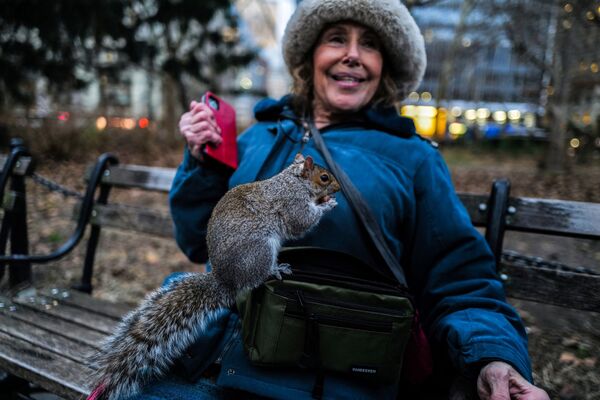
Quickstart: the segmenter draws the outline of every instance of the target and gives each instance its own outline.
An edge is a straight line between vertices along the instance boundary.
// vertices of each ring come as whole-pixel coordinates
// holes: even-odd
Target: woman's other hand
[[[506,363],[498,361],[494,361],[483,367],[480,372],[477,383],[478,396],[483,400],[549,400],[548,394],[543,390],[530,383],[519,374],[513,367]]]
[[[213,111],[206,104],[194,101],[190,103],[190,110],[182,115],[179,122],[179,132],[185,139],[191,154],[196,158],[202,160],[202,150],[203,146],[208,144],[216,146],[222,143],[221,131],[216,122]]]

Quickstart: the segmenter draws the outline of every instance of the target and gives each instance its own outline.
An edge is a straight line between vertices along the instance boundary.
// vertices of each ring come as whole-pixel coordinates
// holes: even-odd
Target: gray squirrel
[[[336,178],[324,168],[315,164],[310,156],[304,157],[299,153],[292,164],[272,178],[238,186],[228,191],[216,205],[208,222],[207,245],[212,271],[208,273],[191,273],[149,294],[139,307],[124,317],[113,335],[107,339],[98,353],[92,357],[92,363],[97,369],[93,382],[95,389],[88,399],[116,400],[129,397],[139,392],[142,386],[166,373],[172,364],[199,335],[209,322],[216,317],[219,310],[231,306],[239,292],[259,286],[272,276],[281,279],[281,274],[291,274],[290,265],[277,263],[277,255],[284,241],[299,238],[317,225],[324,213],[334,208],[337,204],[334,195],[340,188]]]

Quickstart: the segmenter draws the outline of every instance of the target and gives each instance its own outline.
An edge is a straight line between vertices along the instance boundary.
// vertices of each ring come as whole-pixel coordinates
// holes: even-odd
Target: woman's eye
[[[333,35],[329,37],[328,41],[332,43],[342,43],[344,42],[344,38],[342,36],[338,35]]]
[[[380,48],[379,43],[377,40],[373,39],[364,39],[362,43],[365,47],[378,50]]]

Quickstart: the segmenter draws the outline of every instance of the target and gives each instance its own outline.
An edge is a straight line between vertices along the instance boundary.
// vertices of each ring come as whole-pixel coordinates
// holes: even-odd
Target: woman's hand
[[[483,400],[549,400],[549,397],[545,391],[531,384],[525,379],[511,366],[505,362],[495,361],[483,367],[480,372],[477,383],[478,396]]]
[[[202,161],[202,150],[203,146],[208,144],[216,146],[222,143],[221,130],[216,123],[213,111],[206,104],[192,101],[190,105],[190,110],[182,115],[179,122],[179,129],[180,133],[185,139],[189,148],[191,155]]]

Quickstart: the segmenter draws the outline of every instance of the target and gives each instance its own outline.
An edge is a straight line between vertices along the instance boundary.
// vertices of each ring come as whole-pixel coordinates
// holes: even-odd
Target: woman
[[[433,387],[446,398],[448,393],[440,378],[459,375],[470,379],[482,399],[547,399],[545,392],[529,383],[532,379],[524,328],[517,314],[505,301],[501,283],[496,279],[494,258],[481,236],[472,227],[468,216],[454,192],[446,166],[434,146],[417,135],[411,120],[398,116],[393,104],[418,86],[426,65],[423,39],[412,17],[400,2],[389,0],[303,0],[288,23],[283,41],[284,58],[293,78],[293,94],[278,101],[264,100],[255,107],[257,123],[238,138],[239,168],[233,172],[204,157],[201,149],[206,144],[219,145],[221,138],[211,110],[203,104],[194,102],[180,120],[180,130],[187,143],[184,159],[176,175],[169,197],[179,245],[192,261],[205,261],[207,256],[205,244],[206,224],[213,207],[228,188],[251,181],[270,177],[290,163],[297,152],[313,156],[316,162],[325,165],[302,123],[308,119],[313,119],[337,163],[342,167],[371,206],[392,250],[403,265],[436,357],[436,374],[432,379],[438,386],[431,385],[418,389],[422,398],[430,398]],[[314,379],[307,372],[287,373],[265,371],[249,364],[244,355],[238,333],[238,317],[225,311],[213,336],[205,335],[206,365],[219,358],[221,369],[216,379],[218,386],[278,398],[309,398]],[[371,263],[376,259],[348,202],[341,200],[339,206],[322,220],[318,227],[295,245],[318,246],[347,252]],[[325,384],[324,398],[393,398],[411,393],[414,388],[368,386],[348,379],[336,378]]]

